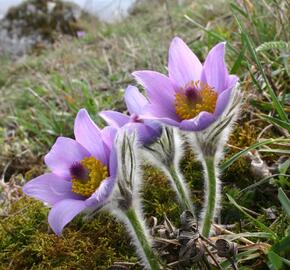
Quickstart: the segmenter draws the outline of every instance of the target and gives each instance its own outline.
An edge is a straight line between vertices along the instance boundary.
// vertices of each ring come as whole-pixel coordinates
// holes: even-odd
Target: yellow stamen
[[[214,112],[218,95],[208,84],[204,84],[197,82],[191,82],[190,84],[186,85],[185,90],[180,92],[176,94],[175,99],[175,105],[176,113],[182,120],[186,120],[191,119],[198,115],[200,112],[205,111],[212,113]],[[195,93],[191,94],[186,94],[188,89]]]
[[[72,181],[72,191],[77,194],[84,196],[91,196],[100,185],[103,180],[108,177],[108,171],[107,167],[93,157],[85,157],[80,163],[88,170],[88,174],[87,179],[83,180],[84,179],[77,179],[77,178],[73,176]]]

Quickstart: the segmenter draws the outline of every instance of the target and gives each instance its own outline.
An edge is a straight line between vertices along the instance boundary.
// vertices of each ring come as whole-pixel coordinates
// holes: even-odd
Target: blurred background
[[[73,3],[79,6],[83,10],[106,21],[113,21],[127,14],[129,10],[134,4],[137,0],[79,0],[73,0],[69,1],[67,0],[63,0],[63,2],[68,2]],[[0,19],[4,17],[9,8],[17,6],[24,2],[24,0],[4,0],[1,1],[0,14]],[[53,1],[45,1],[47,2],[53,3]]]
[[[9,1],[1,0],[0,9],[1,28],[0,32],[1,54],[9,54],[13,56],[22,55],[30,51],[37,46],[49,46],[53,42],[52,35],[58,33],[73,35],[82,35],[81,27],[77,27],[77,22],[84,12],[104,22],[112,23],[123,20],[133,10],[136,0],[91,0],[51,1],[45,0],[33,1],[15,0]]]

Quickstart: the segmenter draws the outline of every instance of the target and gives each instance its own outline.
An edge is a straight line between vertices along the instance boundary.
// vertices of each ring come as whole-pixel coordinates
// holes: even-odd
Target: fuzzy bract
[[[112,127],[107,127],[101,130],[95,124],[91,119],[85,109],[80,109],[75,120],[74,129],[75,140],[70,138],[62,137],[58,138],[50,151],[45,157],[45,162],[50,171],[30,181],[24,185],[23,192],[27,195],[39,199],[52,207],[48,217],[48,221],[55,234],[60,235],[65,225],[81,212],[87,209],[95,209],[105,204],[112,193],[116,181],[117,167],[116,154],[114,144],[116,129]]]
[[[154,71],[137,71],[132,74],[136,79],[146,90],[149,102],[142,110],[142,117],[145,119],[157,120],[165,124],[178,127],[182,130],[191,131],[200,131],[206,129],[222,115],[231,98],[232,92],[238,81],[238,77],[234,75],[230,75],[228,71],[224,60],[225,46],[224,42],[218,44],[211,49],[203,65],[196,56],[180,38],[176,37],[171,43],[169,51],[168,69],[169,73],[168,76],[162,74]]]

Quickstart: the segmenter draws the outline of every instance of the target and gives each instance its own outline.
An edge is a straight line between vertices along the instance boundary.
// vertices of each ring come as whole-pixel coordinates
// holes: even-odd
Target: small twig
[[[159,237],[154,237],[154,241],[162,243],[171,244],[175,244],[173,245],[179,246],[181,245],[178,240],[174,239],[167,239]]]
[[[223,228],[220,226],[216,224],[213,224],[213,225],[221,234],[225,233],[226,234],[234,235],[234,233],[228,230]],[[246,244],[252,245],[255,243],[243,237],[242,237],[238,239],[240,240],[240,241]]]
[[[229,260],[234,270],[238,270],[237,264],[235,260],[236,259],[231,258],[227,259]]]
[[[263,242],[259,243],[255,243],[247,245],[247,246],[237,248],[240,250],[238,251],[246,251],[250,249],[256,249],[263,252],[265,255],[267,251],[268,251],[271,246],[272,245]]]
[[[228,143],[227,142],[227,146],[234,149],[239,150],[243,150],[243,148],[232,145]]]
[[[239,196],[237,197],[238,199],[242,197],[243,193],[249,190],[257,187],[262,184],[266,183],[270,180],[275,177],[280,176],[290,177],[290,175],[288,174],[274,174],[268,177],[266,177],[255,183],[251,185],[250,185],[243,189],[239,192]]]
[[[218,269],[223,270],[223,268],[221,266],[212,254],[211,252],[207,247],[202,241],[198,240],[199,243],[204,247],[208,254],[214,262],[218,268]]]
[[[216,245],[209,240],[209,239],[205,237],[200,234],[201,235],[199,235],[201,239],[214,248],[216,248]]]
[[[256,141],[259,141],[264,133],[274,125],[271,124],[267,126],[259,133],[259,135],[257,137]]]
[[[241,207],[242,209],[247,212],[253,215],[258,216],[260,215],[258,213],[254,211],[249,209],[242,206]]]
[[[0,181],[4,183],[4,180],[6,172],[10,165],[11,165],[12,161],[10,160],[5,166],[2,173]]]

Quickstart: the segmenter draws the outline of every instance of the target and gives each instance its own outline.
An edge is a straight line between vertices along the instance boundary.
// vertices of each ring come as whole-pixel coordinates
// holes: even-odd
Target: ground
[[[171,39],[175,36],[181,36],[202,61],[212,45],[222,40],[227,40],[227,53],[226,58],[230,72],[239,75],[245,99],[238,122],[225,150],[225,158],[221,165],[221,176],[223,185],[221,223],[228,224],[232,233],[251,232],[265,233],[265,227],[276,233],[276,239],[261,237],[261,247],[238,262],[241,269],[286,269],[286,262],[280,258],[289,259],[289,217],[281,205],[282,197],[280,188],[289,196],[289,132],[287,116],[289,112],[289,52],[287,16],[287,1],[238,1],[231,4],[227,1],[193,1],[149,1],[136,7],[131,16],[118,24],[107,25],[87,16],[81,18],[81,25],[86,33],[82,38],[60,37],[52,49],[39,51],[13,61],[6,57],[1,57],[0,67],[0,143],[2,180],[0,188],[0,269],[106,269],[118,261],[137,262],[133,247],[128,246],[129,238],[121,225],[105,212],[88,221],[83,221],[81,215],[68,225],[60,238],[54,235],[47,223],[48,209],[40,202],[23,196],[20,186],[46,170],[42,159],[58,136],[72,136],[74,118],[78,110],[85,107],[98,125],[105,125],[96,113],[104,108],[125,111],[123,97],[124,90],[129,83],[135,84],[130,72],[141,69],[149,69],[166,73],[167,52]],[[174,195],[161,172],[144,163],[144,211],[148,218],[153,215],[162,221],[165,212],[169,219],[178,224],[180,210],[172,199]],[[190,185],[195,204],[202,204],[202,171],[189,149],[180,165]],[[242,155],[241,151],[251,146],[253,150]],[[262,167],[256,166],[258,160],[264,162]],[[249,237],[251,241],[258,242],[257,238]],[[235,201],[230,201],[226,195],[230,195]],[[256,144],[266,140],[263,146]],[[137,265],[131,269],[139,269]]]

